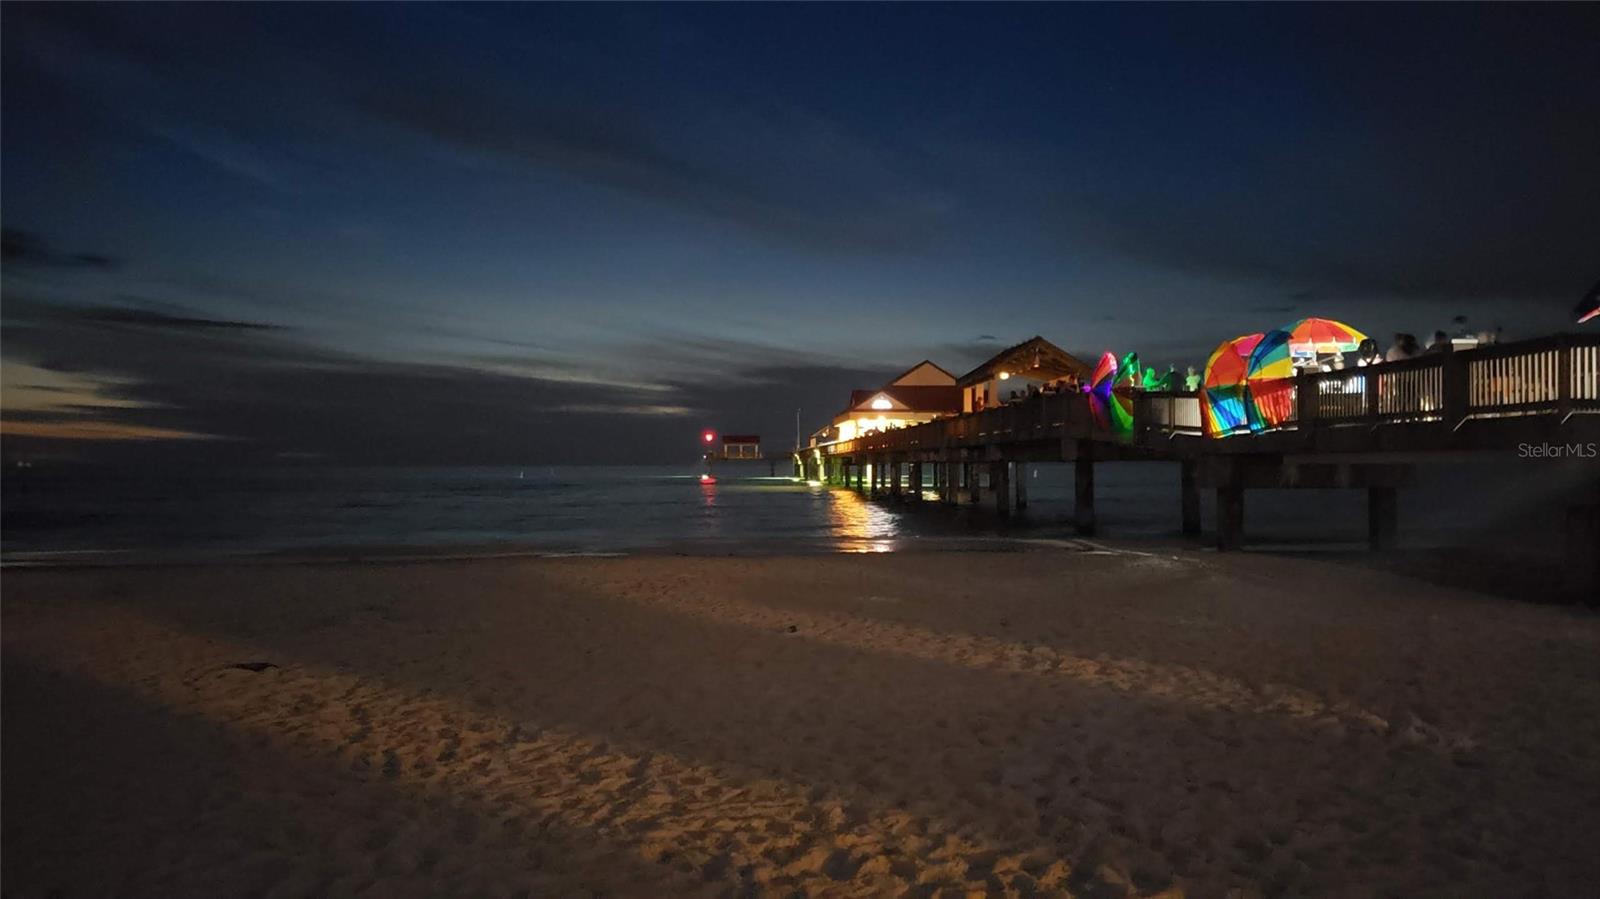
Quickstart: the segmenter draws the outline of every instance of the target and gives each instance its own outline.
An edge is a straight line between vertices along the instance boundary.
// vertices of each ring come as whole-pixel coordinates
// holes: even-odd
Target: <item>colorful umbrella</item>
[[[1134,401],[1133,394],[1138,388],[1141,370],[1140,361],[1137,352],[1130,352],[1122,358],[1117,370],[1110,399],[1109,410],[1112,430],[1116,435],[1124,437],[1131,436],[1134,422],[1133,409]]]
[[[1247,422],[1251,430],[1257,431],[1278,426],[1292,415],[1294,404],[1293,376],[1295,371],[1295,354],[1292,349],[1292,333],[1284,328],[1266,333],[1252,352],[1245,369],[1249,400],[1245,407]]]
[[[1248,359],[1250,353],[1262,339],[1263,334],[1258,333],[1242,336],[1224,342],[1211,355],[1206,365],[1200,395],[1203,427],[1207,435],[1217,437],[1223,436],[1245,426],[1247,422],[1245,385]]]
[[[1100,358],[1091,375],[1089,393],[1089,405],[1097,426],[1103,429],[1110,427],[1110,411],[1111,399],[1118,368],[1117,359],[1113,353],[1107,351]]]
[[[1355,352],[1367,336],[1345,324],[1334,320],[1317,318],[1306,318],[1280,329],[1289,333],[1289,346],[1292,354],[1310,356],[1320,353],[1329,354],[1334,353]]]
[[[1600,283],[1597,283],[1584,297],[1574,309],[1574,316],[1579,324],[1593,320],[1600,315]]]
[[[1137,352],[1129,352],[1121,360],[1118,366],[1116,381],[1116,386],[1131,386],[1136,384],[1141,370],[1140,360]]]
[[[1247,381],[1292,377],[1294,373],[1295,354],[1292,348],[1292,333],[1285,329],[1277,329],[1264,334],[1249,355],[1245,372]]]

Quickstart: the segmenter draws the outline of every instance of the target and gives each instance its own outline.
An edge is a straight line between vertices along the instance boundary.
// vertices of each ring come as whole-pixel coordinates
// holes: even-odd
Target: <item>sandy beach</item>
[[[1600,621],[1592,611],[1511,602],[1350,566],[1268,556],[1051,550],[777,558],[510,559],[383,564],[293,564],[4,572],[4,889],[6,896],[1081,896],[1584,896],[1600,890]]]

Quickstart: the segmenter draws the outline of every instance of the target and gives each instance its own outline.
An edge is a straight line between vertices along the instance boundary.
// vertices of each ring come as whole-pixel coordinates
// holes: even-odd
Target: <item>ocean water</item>
[[[693,554],[910,550],[953,545],[982,546],[1001,540],[1072,537],[1073,477],[1070,465],[1030,465],[1028,511],[1002,520],[986,504],[959,508],[867,501],[849,491],[797,481],[758,462],[720,465],[715,483],[703,483],[696,465],[652,467],[266,469],[155,473],[74,468],[7,471],[0,496],[0,554],[9,563],[218,557],[255,554],[438,551],[574,553],[675,552]],[[1413,544],[1540,541],[1556,534],[1561,486],[1539,470],[1478,467],[1427,474],[1401,497],[1402,539]],[[1353,489],[1249,492],[1246,525],[1251,543],[1350,545],[1365,538],[1365,493]],[[1127,463],[1097,466],[1098,536],[1109,540],[1178,541],[1179,535],[1178,473],[1175,465]],[[1203,496],[1205,522],[1212,525],[1211,497]]]

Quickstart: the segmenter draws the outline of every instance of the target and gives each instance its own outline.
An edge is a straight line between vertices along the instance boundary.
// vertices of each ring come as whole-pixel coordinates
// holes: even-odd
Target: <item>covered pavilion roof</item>
[[[1071,375],[1086,379],[1089,375],[1092,367],[1038,335],[1027,340],[1001,351],[958,379],[957,386],[966,387],[996,378],[1002,372],[1035,380],[1051,380]]]

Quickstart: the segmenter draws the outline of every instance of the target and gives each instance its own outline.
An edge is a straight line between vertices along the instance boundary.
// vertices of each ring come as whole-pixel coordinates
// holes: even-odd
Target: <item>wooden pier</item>
[[[1177,509],[1184,534],[1201,533],[1200,490],[1216,491],[1216,540],[1219,550],[1238,549],[1243,540],[1247,490],[1339,487],[1367,490],[1369,543],[1378,550],[1393,545],[1398,514],[1397,489],[1410,481],[1416,465],[1498,454],[1512,463],[1534,446],[1585,467],[1587,487],[1571,496],[1567,516],[1567,576],[1574,590],[1600,592],[1600,359],[1600,335],[1562,335],[1342,370],[1303,374],[1293,380],[1293,411],[1278,428],[1220,438],[1203,436],[1199,396],[1192,393],[1134,392],[1132,433],[1116,435],[1096,418],[1085,393],[1044,394],[988,410],[796,449],[796,475],[869,493],[920,500],[930,485],[941,503],[980,502],[984,473],[995,509],[1001,516],[1026,506],[1026,466],[1035,463],[1075,464],[1075,522],[1081,534],[1095,533],[1095,463],[1109,461],[1163,462],[1182,466]]]

